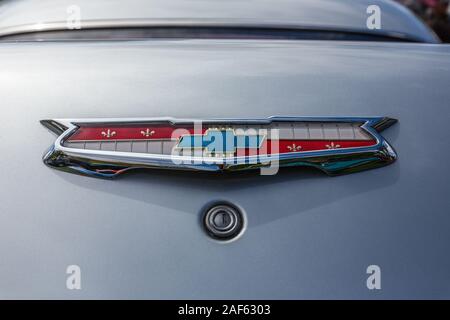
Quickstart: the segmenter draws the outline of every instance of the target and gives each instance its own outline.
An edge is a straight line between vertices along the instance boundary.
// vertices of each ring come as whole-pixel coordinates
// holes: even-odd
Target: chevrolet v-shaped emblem
[[[379,132],[396,123],[395,119],[383,117],[272,117],[267,119],[175,119],[171,118],[125,119],[66,119],[44,120],[40,122],[59,136],[44,157],[44,163],[53,168],[69,172],[101,177],[113,177],[130,169],[161,169],[220,172],[225,171],[236,171],[265,168],[276,163],[279,167],[292,166],[304,166],[317,168],[331,175],[351,173],[387,165],[395,161],[397,156],[394,150]]]

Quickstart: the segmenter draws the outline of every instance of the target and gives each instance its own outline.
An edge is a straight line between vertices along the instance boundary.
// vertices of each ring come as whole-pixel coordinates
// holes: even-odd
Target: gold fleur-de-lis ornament
[[[338,144],[334,144],[334,142],[330,142],[332,143],[326,145],[327,148],[330,149],[336,149],[342,147]]]
[[[141,131],[141,134],[145,137],[149,137],[153,135],[154,133],[155,135],[155,131],[151,130],[148,127],[145,131]]]
[[[301,150],[303,148],[299,145],[296,145],[294,142],[294,144],[287,146],[287,149],[291,152],[296,152]]]
[[[104,136],[106,138],[110,138],[116,135],[116,132],[115,131],[111,131],[110,129],[105,130],[107,131],[103,131],[101,132],[102,136]]]

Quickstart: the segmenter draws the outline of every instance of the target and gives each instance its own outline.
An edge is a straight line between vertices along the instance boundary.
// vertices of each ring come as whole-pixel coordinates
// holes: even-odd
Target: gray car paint
[[[450,63],[450,47],[442,45],[296,41],[272,41],[157,40],[138,42],[0,44],[0,89],[2,120],[0,126],[0,192],[0,298],[235,298],[370,298],[450,298],[450,231],[449,172],[445,167],[449,154],[448,142]],[[203,117],[264,118],[272,115],[295,116],[388,116],[400,119],[399,123],[382,133],[399,153],[399,161],[387,167],[355,174],[331,178],[321,173],[300,168],[282,171],[276,176],[243,175],[223,176],[157,171],[132,173],[115,180],[101,180],[59,172],[46,167],[40,159],[56,137],[38,123],[46,118],[121,117]],[[217,243],[206,236],[199,223],[201,209],[213,200],[227,200],[241,207],[247,216],[247,230],[239,240],[228,244]],[[382,290],[369,291],[366,286],[366,267],[374,263],[382,268]],[[82,271],[82,290],[66,290],[66,266],[78,264]]]

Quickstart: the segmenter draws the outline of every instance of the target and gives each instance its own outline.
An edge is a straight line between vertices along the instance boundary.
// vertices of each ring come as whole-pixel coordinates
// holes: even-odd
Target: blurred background
[[[435,32],[439,36],[443,42],[450,43],[450,5],[449,7],[450,0],[395,0],[401,3],[407,7],[415,13],[419,17],[427,23]]]

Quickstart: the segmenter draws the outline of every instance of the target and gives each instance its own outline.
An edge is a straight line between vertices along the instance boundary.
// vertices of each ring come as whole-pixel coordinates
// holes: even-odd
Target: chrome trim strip
[[[76,32],[80,30],[110,29],[133,28],[149,28],[156,27],[161,28],[168,27],[215,27],[231,28],[284,29],[289,29],[301,31],[308,31],[339,32],[359,34],[365,34],[382,37],[387,37],[410,42],[425,42],[413,35],[395,31],[383,30],[371,30],[337,27],[325,27],[292,23],[272,21],[270,23],[257,21],[253,19],[205,19],[168,19],[119,19],[97,20],[81,20],[81,29],[68,29],[66,21],[59,21],[20,25],[3,28],[0,29],[0,38],[22,34],[26,34],[53,31],[65,31]],[[437,39],[436,42],[429,43],[440,43]]]

